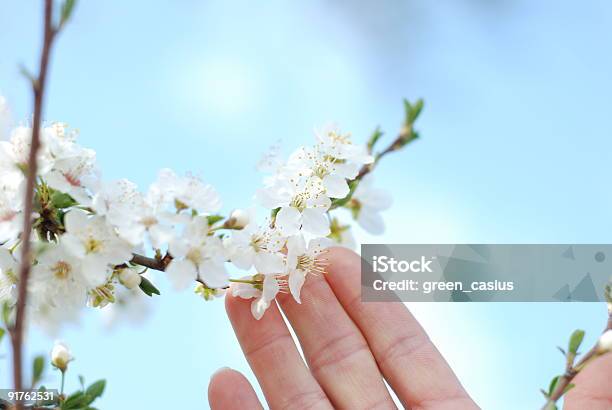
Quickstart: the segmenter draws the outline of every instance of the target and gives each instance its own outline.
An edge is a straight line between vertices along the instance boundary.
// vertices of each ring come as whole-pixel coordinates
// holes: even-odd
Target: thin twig
[[[28,162],[23,224],[21,260],[15,321],[11,329],[11,336],[13,355],[13,368],[14,388],[18,391],[22,391],[22,346],[24,327],[28,280],[31,267],[31,241],[33,202],[38,163],[37,156],[40,146],[40,137],[45,87],[51,50],[56,32],[52,22],[53,15],[53,0],[45,0],[44,7],[44,26],[43,43],[38,76],[32,83],[34,98],[34,107],[31,144]],[[22,409],[23,405],[17,403],[17,409]]]
[[[546,410],[550,408],[550,405],[555,403],[565,394],[568,387],[576,376],[585,366],[590,360],[598,355],[598,343],[587,352],[576,365],[568,363],[565,373],[559,378],[554,390],[551,394],[546,403],[542,408],[542,410]],[[606,327],[602,333],[612,329],[612,310],[609,310],[608,318]]]
[[[412,142],[416,138],[412,132],[412,123],[407,126],[404,126],[399,134],[390,145],[376,155],[372,163],[363,165],[359,172],[353,181],[358,184],[366,175],[373,171],[380,160],[385,156],[392,152],[399,150],[408,143]],[[343,206],[351,200],[356,188],[355,186],[345,198],[333,203],[332,204],[329,210],[333,210],[339,207]]]

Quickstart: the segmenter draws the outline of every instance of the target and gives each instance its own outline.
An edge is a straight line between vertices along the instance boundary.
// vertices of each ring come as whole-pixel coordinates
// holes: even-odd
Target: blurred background
[[[388,230],[381,238],[355,231],[360,242],[415,243],[610,243],[612,226],[611,155],[612,2],[470,0],[352,1],[132,1],[80,1],[73,20],[58,41],[51,70],[46,119],[64,121],[81,130],[81,144],[95,149],[106,180],[127,177],[146,189],[162,166],[196,174],[218,187],[227,210],[248,205],[263,176],[253,171],[260,156],[279,139],[285,153],[312,138],[312,129],[331,120],[363,140],[379,124],[392,139],[402,119],[402,98],[425,97],[426,107],[417,125],[423,138],[383,162],[376,173],[377,184],[393,192],[395,204],[385,215]],[[211,374],[222,365],[241,370],[255,383],[226,318],[222,301],[206,303],[193,294],[172,292],[160,274],[161,297],[150,300],[152,314],[136,325],[103,326],[97,311],[87,313],[80,324],[60,334],[76,355],[67,382],[69,390],[78,386],[77,375],[82,373],[89,382],[104,377],[109,381],[99,408],[207,408],[206,389]],[[543,400],[538,390],[563,369],[563,359],[554,346],[565,344],[573,328],[587,330],[586,344],[593,344],[605,322],[604,304],[411,304],[409,305],[477,402],[485,409],[537,408]],[[31,110],[30,91],[17,66],[36,67],[41,23],[41,1],[1,1],[0,6],[0,94],[8,99],[15,122],[28,120]],[[35,331],[29,334],[28,355],[50,351],[53,340]],[[7,340],[0,347],[0,385],[8,386]],[[45,384],[55,384],[59,374],[49,370]]]

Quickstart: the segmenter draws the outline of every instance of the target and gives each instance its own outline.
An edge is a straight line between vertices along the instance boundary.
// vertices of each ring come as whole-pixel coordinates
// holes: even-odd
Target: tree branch
[[[390,153],[397,151],[404,147],[407,144],[418,138],[418,135],[413,130],[413,123],[407,123],[402,128],[399,134],[392,143],[376,155],[374,161],[370,164],[363,165],[356,177],[351,182],[353,185],[348,195],[344,198],[336,200],[331,205],[330,210],[332,210],[346,205],[351,199],[359,182],[368,174],[373,171],[376,166],[381,159]]]
[[[554,390],[541,410],[547,410],[557,408],[553,406],[566,392],[572,381],[576,376],[586,365],[589,361],[598,355],[598,344],[596,343],[581,359],[576,365],[568,362],[565,373],[559,378]],[[612,309],[609,309],[608,314],[608,318],[606,327],[602,333],[612,329]]]
[[[21,262],[19,273],[18,294],[15,321],[10,330],[13,354],[13,377],[15,390],[22,391],[23,384],[22,375],[22,350],[27,292],[27,287],[31,266],[31,243],[33,200],[38,165],[37,157],[40,146],[40,134],[46,81],[51,51],[56,32],[52,22],[53,16],[53,0],[44,0],[44,29],[42,50],[40,60],[38,77],[32,83],[34,98],[34,108],[30,151],[28,160],[23,230],[22,237]],[[17,408],[22,409],[23,405],[18,403]]]
[[[130,261],[131,263],[146,267],[155,270],[164,272],[171,261],[172,257],[168,254],[161,258],[152,258],[148,257],[138,254],[134,254]]]

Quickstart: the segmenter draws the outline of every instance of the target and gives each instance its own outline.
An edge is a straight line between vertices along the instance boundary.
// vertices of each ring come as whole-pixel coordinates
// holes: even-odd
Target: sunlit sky
[[[310,139],[314,127],[333,121],[362,139],[379,124],[391,139],[402,118],[401,98],[425,97],[426,107],[418,126],[423,139],[385,161],[377,171],[377,184],[393,192],[394,207],[384,215],[389,227],[381,238],[356,231],[361,242],[418,243],[610,243],[612,223],[610,96],[612,92],[612,3],[604,1],[571,2],[567,1],[349,1],[269,2],[170,0],[156,2],[111,0],[103,2],[81,1],[72,22],[58,41],[52,66],[46,119],[65,121],[81,130],[83,144],[96,150],[105,179],[127,177],[146,188],[162,166],[195,173],[216,186],[224,199],[225,210],[248,205],[263,176],[253,171],[259,156],[280,139],[285,152]],[[206,386],[211,374],[221,365],[236,368],[255,381],[240,351],[220,301],[207,304],[188,293],[174,294],[159,274],[162,297],[153,299],[154,313],[136,328],[122,325],[109,332],[93,312],[60,336],[72,346],[76,357],[67,385],[76,389],[79,372],[89,380],[107,377],[109,388],[97,408],[206,408]],[[438,304],[412,304],[411,307],[481,407],[500,409],[535,408],[542,402],[539,391],[564,364],[556,349],[577,326],[587,330],[587,343],[592,343],[603,324],[606,308],[601,304]],[[29,118],[31,106],[27,85],[18,72],[19,63],[34,68],[40,36],[40,1],[0,2],[0,93],[8,99],[16,122]],[[28,355],[49,351],[53,340],[33,331],[29,336]],[[9,384],[6,371],[0,370],[0,384]],[[49,371],[46,384],[52,385],[57,375]],[[0,352],[9,352],[5,341]]]

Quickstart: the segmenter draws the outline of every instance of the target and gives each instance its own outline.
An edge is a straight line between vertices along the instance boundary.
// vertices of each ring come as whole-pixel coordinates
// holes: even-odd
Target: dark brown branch
[[[159,271],[165,271],[172,259],[172,257],[168,254],[161,258],[152,258],[137,254],[133,254],[133,256],[130,262],[147,268]]]
[[[22,374],[22,346],[25,321],[25,315],[27,292],[27,287],[31,266],[31,240],[33,203],[38,163],[37,156],[40,146],[40,134],[46,81],[51,51],[56,32],[52,22],[53,14],[53,0],[45,0],[44,7],[44,24],[43,43],[38,76],[32,83],[34,98],[34,108],[30,151],[28,159],[23,231],[22,236],[21,263],[19,272],[18,295],[15,320],[14,325],[10,328],[13,354],[13,377],[15,390],[21,391],[23,386]],[[17,408],[22,409],[23,405],[18,403]]]

